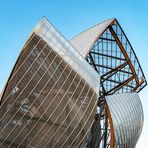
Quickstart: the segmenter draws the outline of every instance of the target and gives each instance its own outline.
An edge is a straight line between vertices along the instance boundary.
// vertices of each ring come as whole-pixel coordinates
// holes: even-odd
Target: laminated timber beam
[[[110,79],[109,79],[106,81],[112,82],[118,84],[122,83],[121,82]],[[133,86],[128,84],[125,86],[127,86],[133,89],[136,87]]]
[[[146,81],[143,79],[139,82],[139,84],[131,91],[134,92],[139,88],[137,87],[139,87]]]
[[[127,85],[132,80],[134,79],[134,76],[132,76],[123,82],[113,88],[106,93],[107,96],[110,92],[112,94],[119,90],[120,88],[122,88],[124,85]],[[112,92],[113,91],[113,92]],[[112,92],[112,93],[111,92]]]
[[[106,108],[105,108],[107,113],[110,127],[110,145],[107,145],[111,147],[109,148],[113,148],[114,146],[115,141],[114,130],[113,123],[110,111],[108,106],[106,102]]]
[[[104,75],[101,76],[101,80],[102,80],[101,83],[102,83],[107,80],[116,73],[123,68],[129,63],[126,62],[112,69],[113,69],[104,74]],[[107,76],[106,78],[105,76]],[[104,77],[105,77],[105,78]]]
[[[98,64],[94,64],[97,66],[103,68],[112,70],[114,68],[112,68],[108,66]],[[126,73],[132,75],[132,73],[124,70],[120,70],[120,72]],[[91,63],[90,63],[91,65],[93,64]]]
[[[112,35],[116,41],[116,42],[118,45],[125,58],[128,63],[131,70],[135,78],[137,85],[139,85],[139,80],[137,76],[134,68],[127,53],[119,39],[115,32],[111,26],[109,26],[109,29]]]

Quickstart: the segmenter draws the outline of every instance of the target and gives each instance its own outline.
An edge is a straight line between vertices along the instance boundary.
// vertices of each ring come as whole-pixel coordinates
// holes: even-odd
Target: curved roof
[[[114,135],[115,141],[115,146],[118,146],[134,148],[138,140],[142,130],[144,118],[143,115],[143,111],[140,99],[137,93],[124,93],[122,94],[121,94],[106,96],[106,101],[108,105],[110,112],[113,124]]]
[[[96,25],[73,38],[70,42],[77,50],[89,63],[98,72],[101,77],[104,84],[105,90],[108,92],[105,94],[112,94],[116,91],[123,92],[129,92],[134,91],[138,92],[144,88],[147,84],[145,77],[137,57],[127,37],[118,22],[115,18],[113,18],[97,25]]]
[[[83,57],[86,57],[90,49],[94,43],[98,38],[98,37],[102,35],[102,34],[106,29],[108,26],[114,23],[115,19],[113,19],[115,18],[108,20],[101,23],[92,27],[89,29],[81,33],[72,39],[71,38],[70,42],[78,51]]]
[[[90,138],[87,133],[90,133],[94,118],[99,92],[99,76],[96,72],[86,61],[69,43],[47,20],[43,18],[31,34],[24,46],[12,71],[3,93],[0,109],[0,147],[73,147],[84,147],[88,142]]]
[[[62,35],[46,18],[42,18],[35,29],[34,28],[34,33],[41,37],[44,37],[45,42],[50,45],[51,48],[54,48],[55,52],[57,52],[71,67],[79,73],[79,75],[83,77],[86,82],[94,88],[94,90],[98,95],[99,91],[99,87],[98,85],[100,78],[99,76],[95,71],[85,60],[78,52]],[[91,72],[91,73],[89,72],[90,70]]]
[[[29,36],[27,41],[22,50],[16,62],[5,86],[3,91],[2,91],[0,96],[0,100],[2,103],[2,99],[7,88],[7,87],[14,76],[15,75],[17,74],[24,63],[27,62],[28,57],[31,55],[31,54],[23,61],[20,67],[19,68],[18,63],[22,60],[21,58],[25,51],[24,50],[28,44],[33,38],[33,36],[37,35],[40,37],[44,37],[44,39],[50,46],[51,47],[55,49],[55,53],[56,51],[64,60],[66,62],[77,71],[78,71],[79,75],[83,77],[84,80],[93,87],[95,92],[98,94],[99,92],[99,87],[98,83],[100,82],[100,78],[98,74],[95,71],[85,60],[78,52],[62,35],[45,17],[43,17],[34,29]],[[31,49],[27,51],[30,52],[31,50]],[[91,73],[88,72],[91,71]]]

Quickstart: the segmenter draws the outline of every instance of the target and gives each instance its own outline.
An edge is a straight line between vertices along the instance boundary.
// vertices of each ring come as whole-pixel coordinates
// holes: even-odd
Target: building
[[[143,110],[138,93],[147,85],[143,72],[133,49],[121,27],[116,19],[109,20],[95,26],[83,32],[69,41],[68,41],[59,33],[57,29],[43,17],[28,38],[17,60],[1,95],[0,118],[0,147],[4,148],[9,147],[23,147],[28,148],[43,147],[62,147],[66,148],[73,147],[86,147],[90,148],[105,147],[123,147],[130,148],[135,147],[141,132],[143,124]]]

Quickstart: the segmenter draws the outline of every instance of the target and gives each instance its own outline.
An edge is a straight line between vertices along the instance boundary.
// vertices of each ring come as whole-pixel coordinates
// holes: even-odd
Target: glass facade
[[[128,39],[123,30],[116,19],[114,18],[101,23],[96,25],[83,32],[77,36],[73,38],[70,42],[79,52],[94,69],[100,76],[100,96],[99,96],[97,109],[95,121],[93,126],[93,130],[91,147],[94,148],[101,147],[99,148],[110,147],[118,147],[120,148],[125,147],[130,148],[134,148],[141,132],[142,127],[143,123],[143,114],[140,100],[136,93],[133,97],[133,92],[138,92],[142,90],[147,84],[145,77],[137,57]],[[112,106],[114,107],[114,112],[109,108]],[[114,98],[120,97],[123,99],[111,99]],[[116,97],[115,94],[120,94],[120,95]],[[130,94],[124,94],[122,93],[132,93]],[[126,98],[122,98],[123,95]],[[133,125],[134,121],[136,123]],[[123,100],[123,104],[121,103]],[[97,130],[97,132],[94,131]]]
[[[84,147],[90,140],[89,136],[94,119],[99,91],[99,77],[92,68],[70,45],[58,32],[55,28],[44,19],[43,18],[30,36],[25,45],[16,63],[10,76],[2,96],[0,112],[1,123],[0,130],[0,147],[26,147],[30,148],[35,147]]]
[[[125,34],[116,19],[112,19],[99,24],[85,31],[74,38],[69,42],[59,33],[55,27],[43,17],[30,35],[23,48],[4,88],[0,95],[0,148],[37,148],[35,147],[44,148],[100,148],[134,148],[137,142],[141,132],[143,124],[143,111],[140,99],[137,93],[143,89],[147,83],[141,67],[134,51]]]

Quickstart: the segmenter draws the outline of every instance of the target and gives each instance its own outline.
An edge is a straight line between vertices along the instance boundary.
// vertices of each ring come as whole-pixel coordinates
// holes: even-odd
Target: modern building
[[[15,147],[26,148],[48,148],[52,147],[69,148],[85,147],[90,148],[105,148],[109,147],[122,148],[134,148],[142,131],[143,121],[143,112],[141,102],[138,94],[147,84],[141,67],[133,49],[121,27],[116,19],[109,20],[95,26],[83,32],[69,41],[64,38],[55,27],[43,17],[28,38],[14,66],[6,84],[1,94],[0,105],[0,148],[11,148]]]

